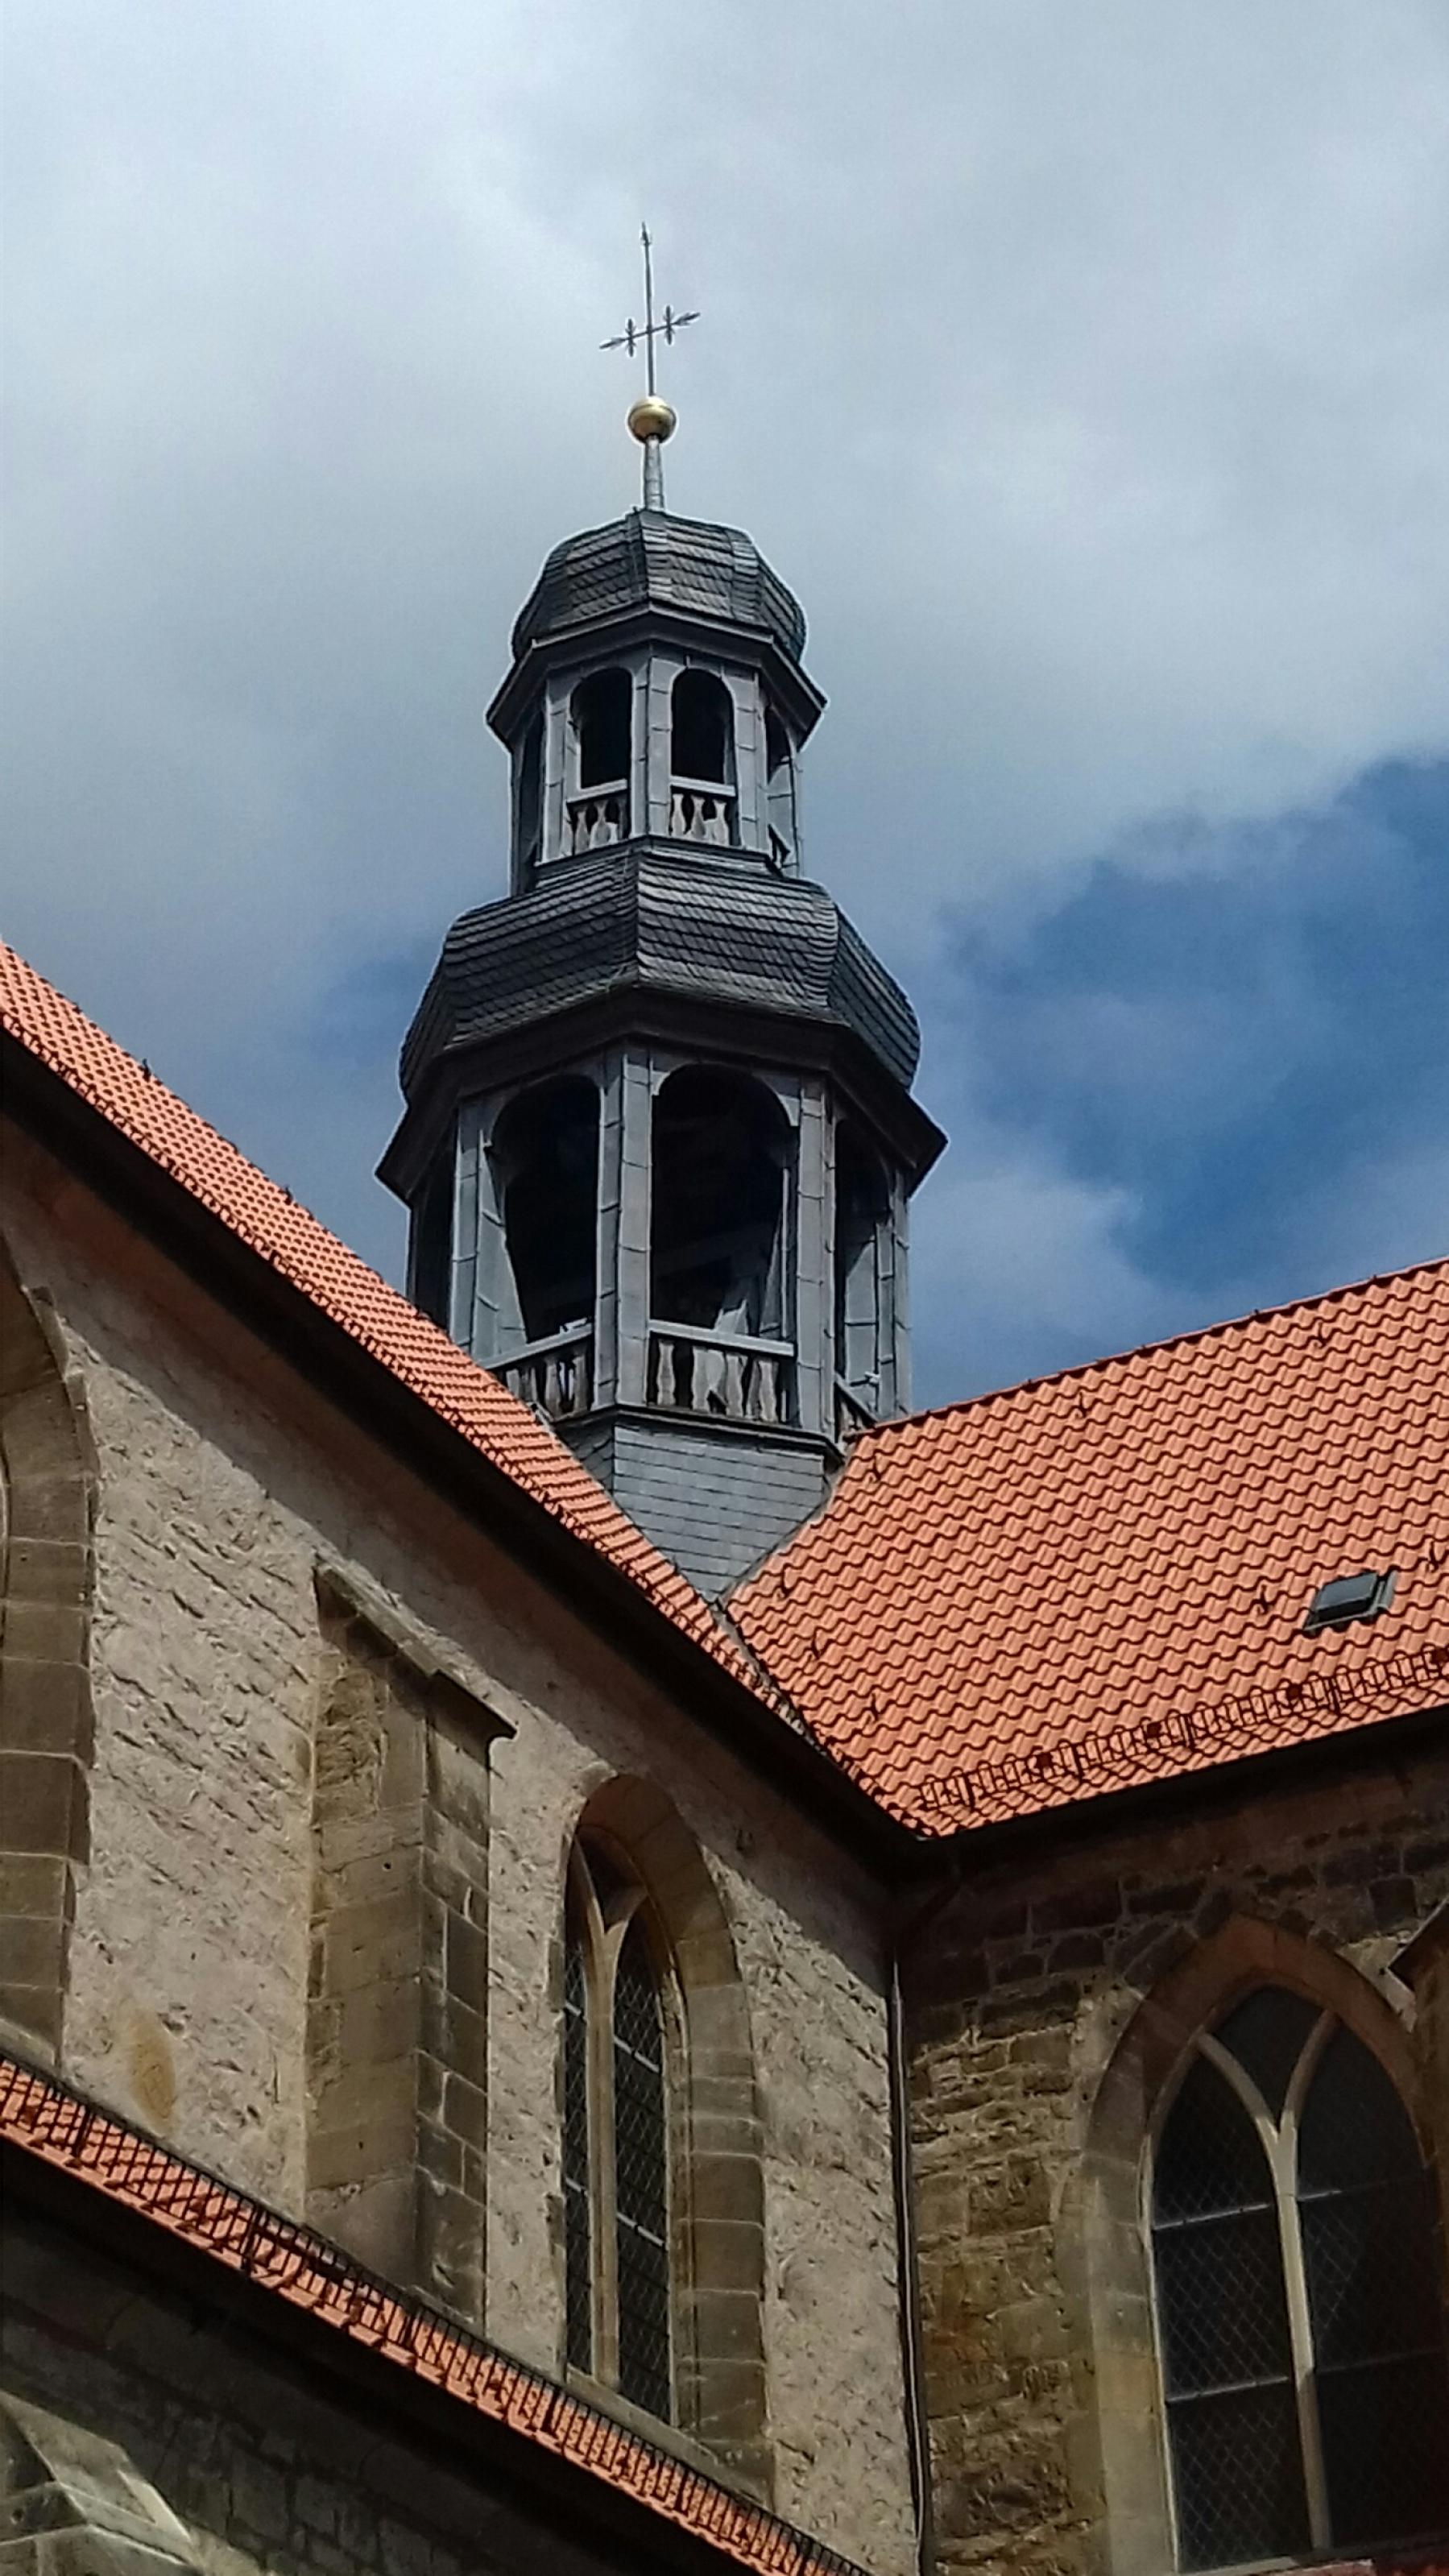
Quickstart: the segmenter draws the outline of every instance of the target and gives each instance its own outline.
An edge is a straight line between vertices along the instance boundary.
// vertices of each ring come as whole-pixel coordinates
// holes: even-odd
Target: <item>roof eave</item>
[[[1205,1767],[1132,1783],[1014,1817],[960,1826],[916,1846],[933,1850],[939,1865],[957,1861],[963,1880],[971,1860],[993,1861],[1003,1853],[1135,1829],[1142,1820],[1170,1816],[1189,1806],[1200,1814],[1205,1804],[1229,1806],[1246,1796],[1271,1792],[1290,1777],[1301,1787],[1305,1765],[1327,1772],[1339,1766],[1350,1770],[1375,1759],[1394,1761],[1402,1748],[1417,1749],[1417,1738],[1442,1734],[1449,1719],[1449,1703],[1437,1703],[1393,1716],[1365,1718],[1353,1726],[1247,1752]]]
[[[487,2480],[505,2506],[566,2540],[582,2531],[594,2534],[613,2565],[668,2571],[668,2576],[712,2576],[742,2563],[734,2550],[660,2513],[642,2496],[478,2408],[417,2372],[403,2369],[386,2353],[345,2334],[311,2309],[167,2228],[79,2172],[69,2172],[8,2137],[0,2138],[4,2206],[12,2213],[28,2210],[43,2223],[180,2298],[193,2320],[215,2316],[223,2332],[246,2347],[271,2349],[309,2385],[349,2392],[371,2421],[405,2429],[422,2456]],[[809,2571],[829,2567],[830,2555],[798,2534],[798,2561]]]

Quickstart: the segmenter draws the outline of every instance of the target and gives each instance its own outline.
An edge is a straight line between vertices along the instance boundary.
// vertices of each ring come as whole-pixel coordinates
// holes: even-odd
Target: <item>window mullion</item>
[[[594,2263],[593,2267],[595,2375],[608,2386],[616,2383],[618,2367],[618,2300],[613,2083],[613,1977],[620,1944],[617,1933],[606,1929],[591,1949],[589,2042],[591,2185],[594,2220]]]
[[[1315,2547],[1327,2547],[1332,2540],[1321,2424],[1318,2404],[1312,2322],[1297,2196],[1298,2118],[1306,2080],[1317,2060],[1332,2019],[1327,2014],[1309,2038],[1290,2086],[1280,2126],[1272,2138],[1270,2153],[1282,2243],[1283,2263],[1311,2539]]]

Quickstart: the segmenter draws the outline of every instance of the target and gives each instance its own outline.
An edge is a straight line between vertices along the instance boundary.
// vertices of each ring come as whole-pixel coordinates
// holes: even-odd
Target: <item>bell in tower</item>
[[[801,608],[743,533],[665,510],[659,452],[674,415],[651,395],[630,416],[645,451],[644,506],[552,552],[513,629],[511,667],[488,714],[512,761],[510,893],[455,922],[402,1049],[405,1114],[380,1171],[410,1208],[410,1289],[415,1301],[555,1428],[645,1530],[706,1592],[719,1592],[817,1506],[853,1432],[908,1405],[907,1200],[944,1141],[910,1094],[919,1034],[906,998],[822,888],[802,875],[799,762],[824,703],[805,671]]]

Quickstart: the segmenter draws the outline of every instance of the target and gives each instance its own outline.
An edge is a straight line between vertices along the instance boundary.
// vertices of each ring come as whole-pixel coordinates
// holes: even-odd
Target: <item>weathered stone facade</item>
[[[503,1728],[471,1691],[439,1669],[436,1653],[347,1579],[327,1570],[317,1582],[325,1639],[313,1771],[313,1873],[308,2015],[307,2215],[312,2224],[377,2270],[473,2322],[483,2319],[487,2124],[488,1745]]]
[[[93,1745],[89,1669],[94,1479],[84,1393],[68,1363],[64,1338],[46,1301],[27,1297],[0,1244],[0,2025],[49,2062],[59,2054],[77,1881],[89,1855],[89,1779]]]
[[[607,2490],[594,2495],[567,2473],[519,2486],[479,2427],[448,2420],[446,2408],[386,2415],[388,2364],[347,2377],[330,2374],[314,2346],[258,2333],[255,2311],[198,2296],[194,2280],[178,2284],[10,2202],[5,2225],[6,2341],[0,2404],[0,2559],[12,2576],[348,2576],[632,2576],[636,2569],[720,2566],[715,2552],[690,2553],[667,2526],[654,2533],[640,2510],[610,2517]]]
[[[421,2138],[442,2097],[435,2149],[465,2201],[484,2197],[468,2259],[413,2244],[413,2272],[461,2309],[477,2298],[490,2337],[552,2373],[562,2369],[558,2006],[567,1850],[586,1801],[620,1775],[653,1782],[697,1845],[726,1918],[747,2008],[764,2226],[765,2465],[775,2509],[890,2576],[910,2560],[878,1896],[841,1850],[487,1534],[427,1487],[32,1142],[9,1146],[5,1229],[23,1280],[52,1294],[68,1359],[86,1390],[97,1462],[91,1859],[77,1886],[62,2067],[67,2079],[281,2208],[298,2213],[395,2176],[396,2140],[369,2118],[370,2143],[348,2147],[350,2111],[383,2064]],[[475,1818],[468,1880],[487,1836],[486,1907],[454,1881],[437,1993],[457,2036],[475,2005],[457,1981],[486,1974],[486,2061],[443,2065],[419,2039],[359,2067],[356,2093],[332,2053],[339,1966],[351,1934],[376,1943],[374,2001],[395,1971],[388,1942],[436,1941],[448,1896],[427,1878],[425,1796],[405,1782],[384,1836],[420,1870],[394,1923],[344,1924],[338,1819],[327,1820],[326,1709],[336,1710],[339,1648],[318,1612],[318,1566],[342,1570],[410,1634],[446,1643],[451,1689],[488,1713],[470,1739],[454,1702],[451,1797]],[[399,1706],[427,1693],[393,1659],[384,1694]]]
[[[1048,1834],[1019,1832],[976,1861],[967,1847],[958,1891],[921,1924],[909,1967],[918,2220],[940,2565],[1039,2576],[1157,2576],[1173,2562],[1141,2188],[1155,2105],[1194,2032],[1254,1984],[1282,1983],[1335,2011],[1386,2063],[1415,2117],[1426,2154],[1443,2162],[1449,2131],[1449,2069],[1441,2015],[1421,2012],[1395,1964],[1449,1892],[1449,1755],[1424,1732],[1392,1753],[1384,1742],[1300,1758],[1293,1779],[1203,1782],[1092,1832],[1090,1811]]]

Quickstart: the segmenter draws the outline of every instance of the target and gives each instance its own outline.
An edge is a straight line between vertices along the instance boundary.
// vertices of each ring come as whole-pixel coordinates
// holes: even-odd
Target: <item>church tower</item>
[[[908,1405],[907,1200],[944,1141],[910,1094],[919,1034],[907,999],[823,889],[802,874],[801,757],[825,702],[805,671],[803,612],[745,534],[666,511],[659,451],[675,416],[652,394],[629,415],[644,448],[644,506],[555,548],[514,625],[511,666],[487,717],[511,757],[510,893],[455,922],[401,1051],[405,1113],[380,1172],[410,1208],[410,1293],[455,1339],[547,1418],[635,1520],[705,1591],[717,1592],[814,1509],[854,1430]]]

